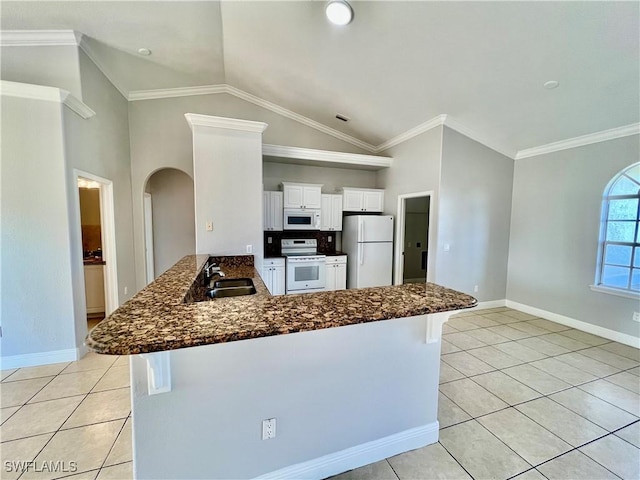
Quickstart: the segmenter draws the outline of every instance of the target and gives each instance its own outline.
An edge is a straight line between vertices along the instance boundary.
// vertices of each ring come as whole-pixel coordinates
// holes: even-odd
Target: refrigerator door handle
[[[359,219],[358,238],[358,242],[362,242],[364,238],[364,221],[361,219]]]
[[[364,246],[363,244],[359,244],[358,246],[359,264],[359,265],[363,265],[364,259]]]

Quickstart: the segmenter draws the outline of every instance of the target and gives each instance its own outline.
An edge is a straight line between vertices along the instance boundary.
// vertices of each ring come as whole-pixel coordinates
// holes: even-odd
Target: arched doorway
[[[153,262],[153,277],[157,277],[177,262],[183,256],[195,253],[195,229],[194,186],[192,178],[181,170],[170,168],[164,168],[153,173],[146,182],[145,189],[145,230],[152,236],[146,235],[145,243],[147,251],[146,263]]]

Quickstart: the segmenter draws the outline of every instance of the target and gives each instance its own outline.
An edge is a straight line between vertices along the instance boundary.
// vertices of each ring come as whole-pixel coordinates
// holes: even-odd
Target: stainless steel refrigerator
[[[357,215],[343,217],[342,248],[348,256],[347,273],[347,288],[357,288],[392,285],[393,244],[393,216],[387,215]]]

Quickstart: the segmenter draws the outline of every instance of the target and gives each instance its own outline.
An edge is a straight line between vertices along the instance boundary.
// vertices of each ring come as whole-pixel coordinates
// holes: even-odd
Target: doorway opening
[[[76,332],[78,344],[82,345],[86,332],[115,310],[119,303],[118,296],[113,185],[111,181],[92,174],[74,169],[74,177],[76,186],[77,224],[77,247],[73,247],[79,255],[75,258],[82,259],[81,270],[84,282],[84,302],[79,298],[78,312],[85,312],[85,319],[76,318]],[[77,285],[79,295],[82,287]],[[81,309],[83,302],[85,308]]]
[[[424,282],[431,279],[430,264],[430,244],[432,200],[432,192],[420,192],[408,194],[399,195],[398,202],[398,216],[396,236],[396,250],[394,283],[399,284]]]

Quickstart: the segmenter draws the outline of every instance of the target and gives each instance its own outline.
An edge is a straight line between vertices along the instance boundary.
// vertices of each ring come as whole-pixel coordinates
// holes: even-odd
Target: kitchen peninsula
[[[257,294],[198,302],[202,294],[202,271],[208,255],[187,256],[117,310],[90,333],[86,345],[102,354],[131,354],[134,461],[135,478],[322,478],[438,441],[437,402],[441,328],[451,311],[475,306],[473,297],[429,283],[271,297],[258,275],[251,256],[216,257],[227,278],[252,277]],[[263,440],[263,420],[276,419],[275,438]]]

